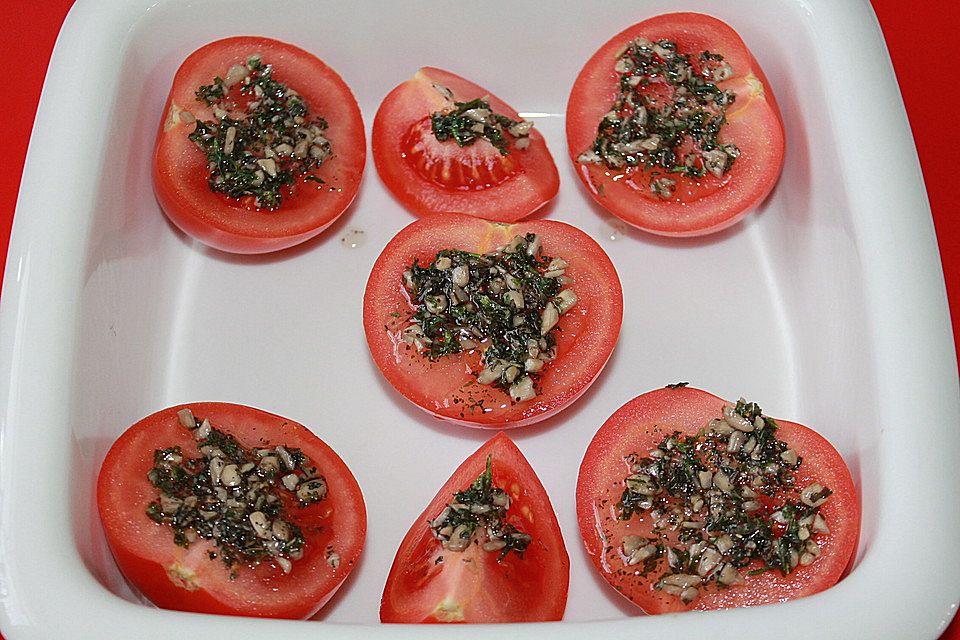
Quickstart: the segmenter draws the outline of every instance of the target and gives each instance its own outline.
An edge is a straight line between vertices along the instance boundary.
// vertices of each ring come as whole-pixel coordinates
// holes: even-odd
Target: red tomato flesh
[[[409,530],[401,543],[385,586],[380,611],[381,622],[429,623],[450,622],[480,623],[549,621],[560,620],[565,609],[569,579],[569,560],[552,505],[536,474],[515,444],[501,432],[485,444],[461,464]],[[533,538],[521,557],[513,552],[498,560],[500,553],[484,551],[475,542],[462,552],[446,551],[433,535],[427,521],[436,517],[452,499],[456,492],[467,489],[484,472],[488,454],[492,461],[493,485],[504,489],[510,495],[511,503],[507,513],[508,522]]]
[[[450,214],[429,216],[408,225],[389,242],[376,261],[367,284],[364,299],[364,327],[371,355],[387,380],[410,401],[439,418],[468,426],[497,428],[522,426],[548,418],[569,404],[589,387],[607,362],[618,339],[622,318],[622,289],[615,269],[602,248],[591,237],[564,222],[539,220],[508,225],[492,223],[465,215]],[[538,395],[530,401],[514,403],[507,393],[495,387],[477,384],[476,373],[482,366],[480,349],[430,360],[402,341],[401,332],[406,328],[411,304],[402,280],[403,271],[418,258],[422,265],[430,264],[439,250],[453,248],[478,253],[488,252],[527,232],[541,235],[544,253],[565,258],[569,264],[566,273],[578,298],[576,305],[560,318],[557,340],[558,355],[540,374]]]
[[[724,406],[733,404],[701,390],[688,388],[660,389],[646,393],[625,404],[605,422],[588,446],[580,468],[576,495],[578,522],[588,555],[601,576],[623,595],[649,614],[749,606],[789,600],[813,594],[828,588],[839,580],[853,557],[858,541],[860,525],[860,503],[849,470],[838,452],[822,436],[802,425],[778,419],[776,437],[789,445],[804,460],[795,475],[797,488],[817,482],[834,492],[820,508],[831,533],[816,535],[823,554],[807,567],[799,566],[786,576],[775,570],[751,576],[746,571],[763,566],[760,561],[741,571],[745,582],[721,589],[714,585],[700,590],[700,596],[687,606],[680,599],[652,588],[662,571],[654,570],[646,577],[639,574],[640,565],[626,568],[619,554],[624,535],[654,536],[650,517],[634,514],[629,521],[618,520],[617,504],[624,490],[624,478],[630,474],[630,464],[623,459],[634,452],[644,456],[675,430],[692,436],[705,427],[711,419],[719,417]]]
[[[656,234],[671,236],[694,236],[715,232],[735,224],[767,197],[778,179],[784,159],[784,132],[780,113],[769,82],[744,42],[732,28],[713,17],[692,13],[673,13],[655,17],[632,26],[612,38],[593,55],[577,77],[568,102],[566,122],[569,155],[580,178],[593,198],[613,214],[634,226]],[[734,71],[733,77],[716,84],[721,90],[736,92],[736,100],[726,113],[727,123],[721,130],[720,141],[736,144],[742,153],[721,178],[710,174],[698,179],[675,176],[678,184],[672,198],[663,200],[649,191],[649,173],[642,170],[609,169],[605,164],[578,163],[578,156],[590,148],[597,134],[598,125],[613,103],[619,91],[619,77],[613,67],[624,46],[639,36],[652,41],[664,39],[676,42],[680,53],[690,54],[695,58],[703,51],[721,54]]]
[[[337,73],[316,57],[292,45],[265,38],[243,36],[216,41],[197,50],[184,61],[176,73],[157,136],[153,170],[155,194],[164,212],[180,229],[209,246],[233,253],[265,253],[293,246],[317,235],[335,221],[351,203],[357,194],[365,162],[366,148],[361,112],[350,90]],[[273,78],[301,94],[312,114],[326,119],[329,125],[324,134],[331,144],[332,152],[313,173],[324,183],[301,180],[284,194],[281,206],[276,210],[259,209],[246,198],[238,200],[212,190],[208,183],[207,157],[188,136],[196,129],[191,119],[184,120],[182,114],[187,110],[195,118],[207,121],[214,120],[213,108],[198,100],[195,93],[201,86],[210,85],[216,76],[224,77],[234,64],[243,65],[252,54],[259,54],[265,64],[274,65]]]
[[[123,575],[159,608],[231,615],[286,618],[308,618],[330,599],[356,564],[363,546],[366,529],[365,505],[358,483],[339,456],[303,425],[251,407],[224,403],[192,403],[162,410],[145,418],[126,430],[109,450],[99,473],[97,489],[98,509],[109,546]],[[287,510],[288,521],[301,527],[306,541],[303,558],[295,561],[288,575],[275,563],[267,561],[256,566],[239,566],[235,579],[230,579],[230,571],[219,558],[211,559],[208,555],[217,546],[200,538],[185,548],[175,545],[171,526],[154,523],[146,514],[147,506],[159,493],[146,476],[154,464],[154,450],[180,445],[185,457],[201,457],[192,434],[180,424],[177,414],[182,408],[190,408],[197,418],[208,418],[214,427],[235,437],[247,449],[280,445],[299,447],[325,478],[329,490],[326,499],[304,508],[294,506]],[[337,569],[326,561],[329,548],[341,557]]]
[[[532,128],[527,149],[517,149],[511,141],[508,155],[503,155],[485,138],[460,148],[454,140],[438,141],[432,132],[430,117],[433,113],[453,108],[453,102],[467,102],[479,98],[487,100],[495,112],[515,120],[520,119],[515,110],[485,89],[457,75],[437,68],[425,67],[389,93],[379,108],[373,124],[372,141],[373,156],[379,173],[386,186],[405,207],[418,216],[441,212],[457,212],[499,222],[514,222],[530,214],[555,196],[559,188],[558,172],[541,133]],[[435,88],[434,83],[447,88],[454,94],[452,100],[446,98]]]

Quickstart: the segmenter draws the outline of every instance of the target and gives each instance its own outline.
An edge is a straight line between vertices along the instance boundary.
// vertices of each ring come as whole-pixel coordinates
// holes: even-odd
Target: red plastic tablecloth
[[[960,50],[955,41],[960,21],[960,3],[937,0],[921,0],[908,3],[901,0],[873,0],[873,5],[888,42],[915,138],[937,231],[955,335],[960,335],[960,215],[957,193],[952,187],[958,180],[960,133],[953,111],[954,102],[960,101],[960,88],[953,77],[960,68]],[[5,143],[0,174],[0,255],[5,255],[26,150],[44,76],[55,39],[72,0],[16,0],[0,4],[0,60],[4,61],[8,83],[5,89],[3,128]],[[958,618],[942,637],[951,640],[960,640],[960,622]]]

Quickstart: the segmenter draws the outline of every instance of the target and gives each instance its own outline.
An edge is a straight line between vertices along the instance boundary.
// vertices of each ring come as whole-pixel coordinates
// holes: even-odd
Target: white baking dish
[[[934,232],[909,129],[881,33],[867,2],[691,0],[687,2],[485,3],[464,22],[464,7],[441,2],[389,3],[116,0],[80,2],[70,13],[55,50],[28,155],[10,248],[0,310],[0,626],[9,639],[48,637],[156,638],[270,634],[287,638],[442,637],[449,629],[378,626],[379,597],[394,552],[406,529],[454,468],[491,433],[441,425],[410,405],[383,381],[368,357],[360,320],[362,289],[371,264],[387,240],[412,218],[384,190],[370,162],[358,201],[334,227],[300,248],[264,257],[236,257],[212,251],[177,232],[161,214],[152,194],[149,170],[154,134],[173,72],[187,54],[208,41],[234,34],[261,34],[298,44],[330,63],[356,92],[368,129],[381,97],[424,64],[449,68],[495,91],[537,121],[562,171],[561,195],[541,215],[574,223],[601,241],[620,271],[625,291],[625,317],[620,345],[598,383],[573,407],[541,425],[511,432],[552,495],[571,557],[571,585],[565,622],[496,629],[515,638],[614,636],[858,637],[935,638],[960,600],[960,560],[953,540],[960,524],[960,418],[956,364]],[[578,538],[573,499],[578,463],[593,432],[620,405],[640,392],[682,379],[731,399],[745,394],[773,414],[806,423],[827,435],[847,458],[863,498],[863,532],[855,567],[839,585],[815,597],[771,607],[645,618],[593,574]],[[94,507],[94,478],[108,446],[125,427],[158,408],[191,400],[225,400],[258,406],[310,425],[345,458],[365,491],[370,519],[365,557],[338,595],[313,622],[233,619],[160,611],[139,600],[121,578],[107,550]],[[614,33],[648,16],[679,9],[710,12],[738,29],[766,71],[784,113],[788,150],[784,174],[769,201],[744,222],[721,234],[694,240],[665,240],[626,229],[590,203],[567,163],[562,118],[568,91],[581,64]],[[456,631],[464,639],[495,633],[480,626]]]

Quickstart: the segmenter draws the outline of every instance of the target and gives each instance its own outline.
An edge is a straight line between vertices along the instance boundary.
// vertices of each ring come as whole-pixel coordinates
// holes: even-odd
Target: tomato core
[[[430,118],[425,118],[411,125],[402,142],[402,152],[405,159],[420,177],[444,189],[455,191],[479,191],[502,184],[521,170],[518,162],[512,155],[503,155],[491,145],[482,141],[462,147],[452,140],[438,141],[433,133]]]

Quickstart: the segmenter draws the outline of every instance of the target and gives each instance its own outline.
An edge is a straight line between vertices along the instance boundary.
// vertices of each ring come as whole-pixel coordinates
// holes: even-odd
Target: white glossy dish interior
[[[368,357],[359,317],[364,281],[380,248],[413,218],[384,191],[370,158],[359,199],[341,220],[316,240],[277,255],[238,258],[208,249],[177,232],[162,216],[151,192],[150,163],[155,131],[173,72],[185,55],[208,41],[234,34],[262,34],[297,44],[327,60],[354,89],[369,128],[381,97],[423,64],[449,68],[490,88],[536,120],[561,169],[561,195],[540,215],[572,222],[600,241],[620,271],[626,294],[621,343],[599,381],[576,405],[545,423],[510,433],[538,472],[555,505],[571,558],[571,586],[564,624],[517,626],[496,633],[531,638],[613,634],[716,634],[806,636],[935,637],[960,595],[952,537],[960,524],[957,378],[940,265],[915,153],[884,44],[867,2],[690,1],[681,8],[715,14],[741,32],[775,88],[787,129],[787,162],[777,189],[761,209],[728,231],[698,240],[665,240],[627,229],[590,203],[566,160],[562,115],[573,77],[594,49],[628,24],[681,7],[661,0],[625,8],[623,2],[496,4],[472,15],[465,32],[457,10],[440,3],[358,5],[295,1],[267,9],[253,2],[79,2],[58,40],[32,142],[9,253],[0,320],[2,427],[0,470],[0,626],[9,639],[57,636],[167,638],[187,633],[277,633],[289,638],[438,637],[444,629],[376,626],[380,593],[397,545],[408,527],[452,470],[492,433],[442,425],[409,404],[384,382]],[[844,454],[863,495],[863,533],[855,567],[837,587],[810,599],[757,609],[645,618],[595,576],[581,548],[572,498],[582,452],[599,425],[623,403],[643,391],[684,379],[727,398],[749,395],[771,414],[803,422],[824,433]],[[161,407],[192,400],[225,400],[258,406],[310,425],[345,458],[364,489],[370,519],[365,557],[341,591],[313,622],[230,619],[161,611],[141,602],[124,583],[110,557],[94,509],[94,478],[108,446],[126,426]],[[377,491],[384,482],[402,484],[403,493]],[[476,627],[456,632],[468,638],[485,633]]]

